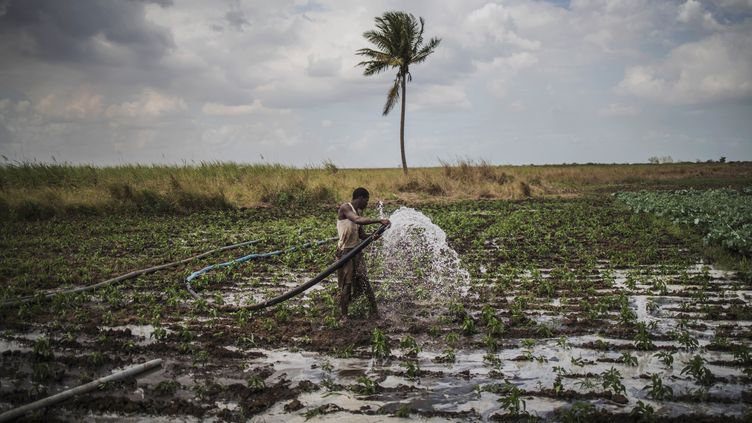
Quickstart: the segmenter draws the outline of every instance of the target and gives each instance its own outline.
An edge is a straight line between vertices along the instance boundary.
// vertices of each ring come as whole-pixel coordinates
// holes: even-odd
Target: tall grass
[[[389,201],[416,202],[487,198],[509,199],[567,196],[651,187],[718,186],[752,184],[752,163],[696,163],[649,165],[585,165],[495,166],[483,161],[459,160],[452,163],[443,161],[440,167],[411,169],[406,177],[400,169],[340,169],[328,161],[320,167],[296,168],[281,165],[224,163],[214,162],[191,165],[126,165],[110,167],[83,165],[33,163],[13,163],[0,165],[0,216],[7,218],[46,218],[59,215],[135,212],[161,212],[178,213],[209,209],[227,209],[258,206],[287,207],[306,205],[333,205],[348,198],[354,187],[363,186],[368,188],[373,198]]]

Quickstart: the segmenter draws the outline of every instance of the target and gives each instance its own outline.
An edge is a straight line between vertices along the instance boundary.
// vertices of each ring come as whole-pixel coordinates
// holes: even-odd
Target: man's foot
[[[346,315],[339,317],[338,324],[339,322],[340,326],[344,325],[348,323],[350,319],[348,319],[350,318]]]

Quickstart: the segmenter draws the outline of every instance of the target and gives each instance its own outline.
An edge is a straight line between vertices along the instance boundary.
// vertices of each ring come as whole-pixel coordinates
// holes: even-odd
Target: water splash
[[[464,296],[469,286],[469,273],[462,267],[458,253],[448,245],[445,232],[428,217],[413,208],[401,207],[389,216],[391,227],[383,235],[372,254],[373,261],[377,263],[375,276],[383,281],[382,289],[388,295],[393,295],[397,298],[403,298],[433,300],[447,300],[456,296]],[[383,217],[383,203],[376,206]]]

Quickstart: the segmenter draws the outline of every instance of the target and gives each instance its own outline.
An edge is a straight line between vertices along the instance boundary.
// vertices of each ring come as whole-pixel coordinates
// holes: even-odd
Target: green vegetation
[[[692,189],[669,192],[657,192],[643,191],[636,193],[622,192],[614,195],[636,212],[650,213],[670,219],[673,223],[678,224],[695,226],[703,232],[705,243],[717,243],[730,250],[748,256],[752,254],[752,187],[741,190],[724,189],[708,190],[698,190]]]
[[[242,411],[223,411],[229,420],[256,414],[280,399],[294,406],[287,393],[305,392],[335,400],[341,395],[394,395],[394,380],[404,383],[399,392],[401,404],[426,394],[433,397],[437,379],[465,388],[482,377],[498,381],[480,388],[482,395],[493,395],[502,418],[535,418],[537,398],[552,398],[572,404],[556,411],[561,421],[591,421],[609,417],[612,412],[590,404],[626,401],[639,419],[659,418],[677,402],[738,400],[738,391],[746,389],[752,361],[749,345],[750,304],[742,294],[751,286],[744,274],[718,273],[698,264],[707,250],[694,226],[677,226],[664,217],[633,212],[617,198],[587,194],[572,198],[431,202],[418,208],[444,229],[470,275],[469,295],[444,301],[382,300],[386,286],[379,277],[383,265],[375,255],[368,265],[387,317],[376,322],[359,316],[341,325],[336,319],[336,284],[331,277],[306,295],[261,312],[218,312],[215,304],[247,304],[273,296],[332,263],[332,244],[226,268],[195,280],[203,301],[195,301],[186,292],[183,281],[191,271],[231,258],[333,236],[334,211],[327,205],[301,203],[298,207],[213,210],[183,214],[137,212],[102,216],[63,215],[37,220],[8,219],[0,229],[2,250],[0,300],[63,288],[90,284],[132,270],[179,259],[222,245],[258,238],[259,243],[79,295],[57,295],[50,300],[0,309],[0,331],[8,343],[21,345],[26,350],[5,355],[1,370],[30,384],[9,387],[19,392],[11,401],[21,401],[95,376],[157,352],[170,361],[169,371],[149,378],[145,391],[160,401],[195,394],[190,410],[207,418],[215,415],[217,401],[237,401]],[[294,369],[278,366],[277,354],[321,355],[312,366],[305,366],[306,383]],[[397,403],[384,409],[396,414],[424,415],[423,407],[415,402],[396,413]],[[307,411],[322,414],[343,412],[333,403]],[[132,395],[133,387],[114,387],[116,402]],[[535,372],[548,372],[545,382],[535,387]],[[659,406],[636,403],[637,398],[668,402]],[[123,330],[125,326],[151,325],[143,332]],[[369,362],[369,370],[347,368],[356,362]],[[571,359],[561,360],[556,351],[572,350]],[[265,404],[248,406],[261,397]],[[216,379],[238,381],[229,385]],[[387,212],[398,206],[387,203]]]
[[[286,211],[291,208],[307,208],[333,204],[348,199],[354,186],[368,186],[373,198],[388,202],[431,203],[473,199],[508,199],[573,197],[595,195],[605,192],[651,188],[716,187],[730,186],[739,187],[752,185],[752,163],[644,165],[561,165],[539,166],[494,166],[482,161],[459,160],[436,168],[414,168],[407,177],[398,169],[338,169],[329,163],[319,168],[296,169],[279,165],[244,165],[233,163],[204,163],[193,165],[169,166],[127,165],[112,167],[60,164],[28,163],[6,163],[0,166],[0,218],[36,220],[65,216],[106,216],[132,214],[186,214],[216,210],[234,210],[252,207],[270,206]]]

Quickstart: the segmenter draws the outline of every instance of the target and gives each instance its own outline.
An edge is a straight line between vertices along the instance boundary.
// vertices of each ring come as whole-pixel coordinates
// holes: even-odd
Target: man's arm
[[[351,208],[347,207],[347,208],[343,210],[344,216],[351,221],[355,223],[360,225],[381,224],[387,225],[390,223],[388,219],[369,219],[365,217],[357,215]]]

